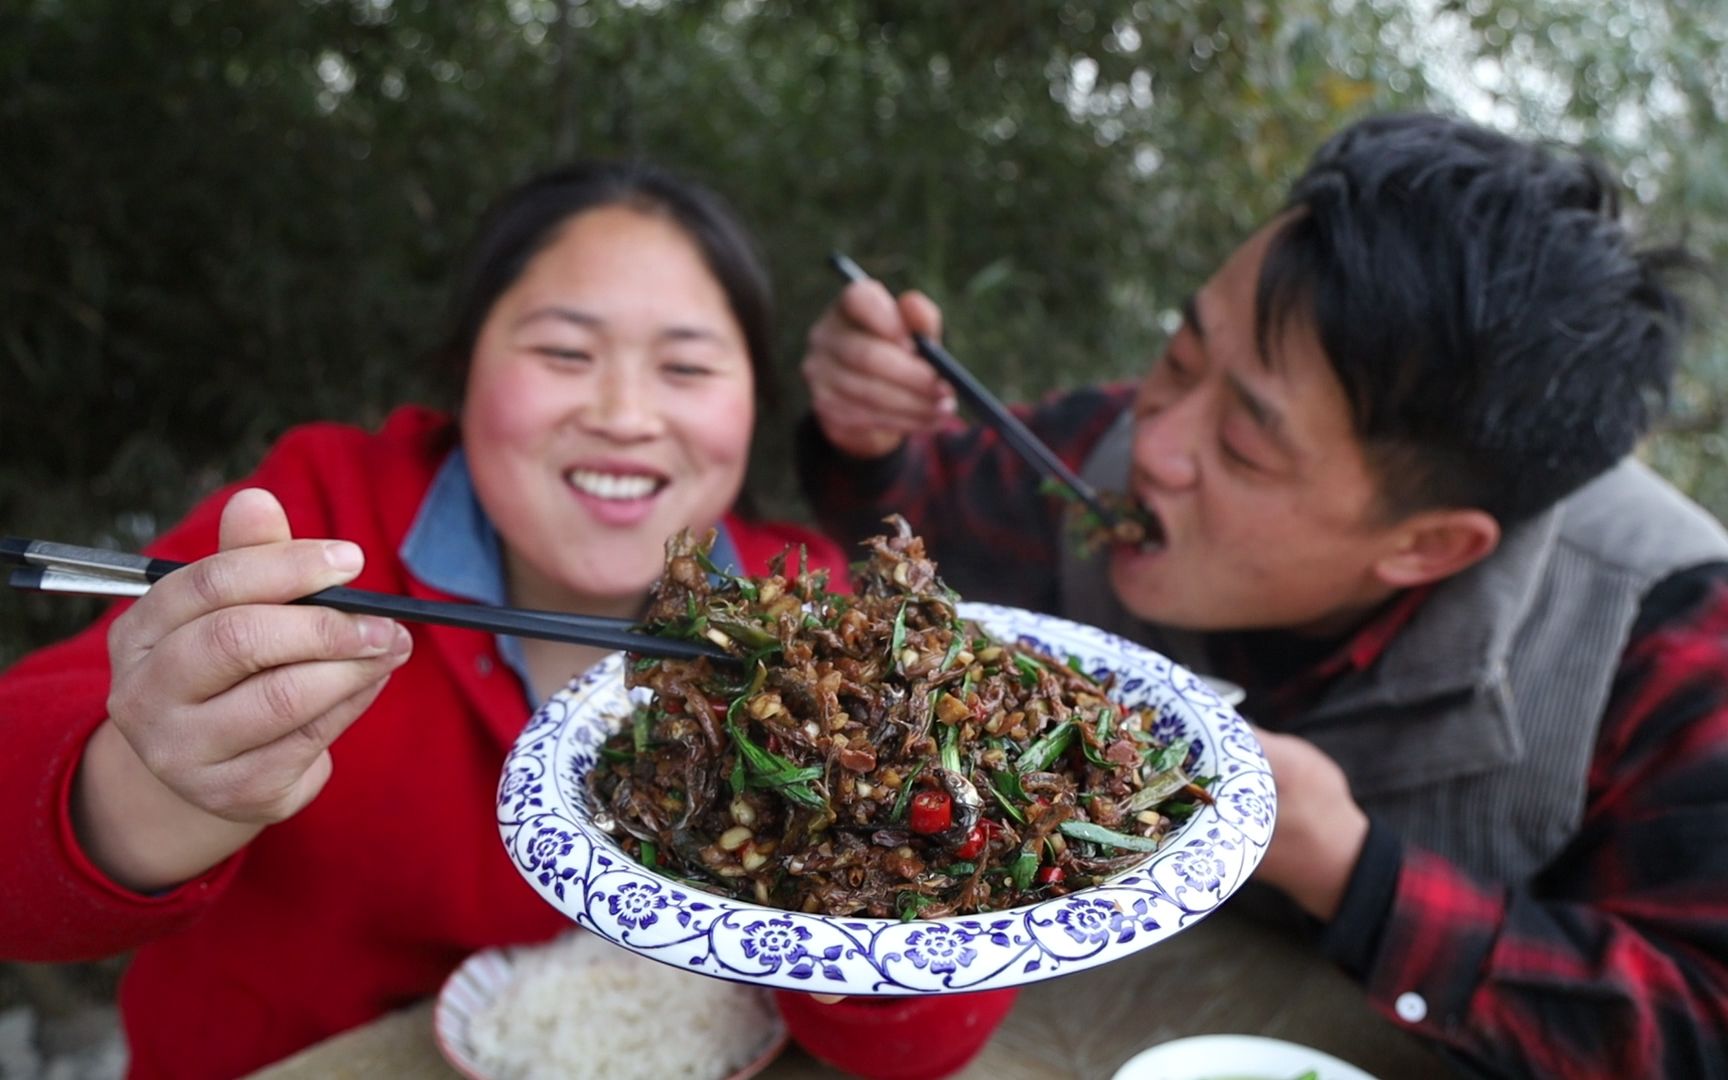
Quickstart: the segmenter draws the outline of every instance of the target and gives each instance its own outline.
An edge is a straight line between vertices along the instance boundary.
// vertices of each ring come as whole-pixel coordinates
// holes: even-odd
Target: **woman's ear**
[[[1375,576],[1384,583],[1395,588],[1409,588],[1445,579],[1464,570],[1485,558],[1497,548],[1501,534],[1498,522],[1488,513],[1475,509],[1446,509],[1419,512],[1399,524],[1394,548],[1374,564]]]

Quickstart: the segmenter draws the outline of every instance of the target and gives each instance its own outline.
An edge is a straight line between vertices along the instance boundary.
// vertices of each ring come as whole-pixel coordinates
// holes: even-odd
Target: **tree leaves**
[[[1527,133],[1586,142],[1622,171],[1638,217],[1661,236],[1685,235],[1720,262],[1728,246],[1727,15],[1721,5],[1637,0],[1608,11],[1590,0],[1515,0],[1490,4],[1229,0],[1039,0],[1011,6],[836,0],[816,13],[788,1],[477,0],[466,4],[332,0],[265,5],[64,0],[0,12],[0,215],[9,254],[0,277],[0,517],[13,532],[136,545],[243,469],[288,425],[316,417],[373,423],[399,400],[449,400],[459,382],[429,364],[451,267],[480,207],[508,184],[569,152],[647,156],[707,181],[729,197],[758,232],[782,295],[778,343],[791,415],[802,403],[793,371],[808,326],[837,290],[821,258],[841,246],[895,287],[920,287],[945,305],[948,345],[1003,397],[1026,398],[1085,381],[1134,377],[1157,352],[1176,306],[1282,198],[1284,185],[1326,134],[1365,110],[1455,104]],[[1728,515],[1727,447],[1716,429],[1693,423],[1652,446],[1656,463]],[[767,511],[795,516],[788,414],[760,424],[752,481]],[[1720,416],[1728,374],[1722,329],[1699,338],[1679,390],[1683,417]],[[0,662],[72,627],[87,611],[9,598]]]

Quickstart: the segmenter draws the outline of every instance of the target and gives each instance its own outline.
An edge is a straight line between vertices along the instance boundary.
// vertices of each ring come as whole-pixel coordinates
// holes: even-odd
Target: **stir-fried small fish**
[[[674,539],[645,623],[658,634],[711,640],[746,660],[741,669],[700,660],[638,660],[628,681],[655,694],[606,745],[589,782],[626,850],[648,866],[711,890],[783,908],[841,915],[922,917],[1003,909],[1098,882],[1141,858],[1206,795],[1203,782],[1186,774],[1187,745],[1163,746],[1151,737],[1152,715],[1110,701],[1107,685],[1057,659],[991,636],[958,616],[955,597],[903,520],[890,517],[894,533],[873,539],[853,596],[830,593],[824,575],[779,557],[765,578],[720,575],[688,533]]]

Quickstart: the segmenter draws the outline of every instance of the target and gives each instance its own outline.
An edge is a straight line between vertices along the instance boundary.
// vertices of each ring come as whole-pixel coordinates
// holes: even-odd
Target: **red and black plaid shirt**
[[[1405,844],[1383,827],[1373,828],[1338,915],[1320,936],[1324,951],[1363,982],[1370,1000],[1394,1022],[1441,1044],[1462,1066],[1491,1075],[1543,1077],[1728,1077],[1728,564],[1712,564],[1674,576],[1646,595],[1602,718],[1581,828],[1569,844],[1529,882],[1511,885],[1476,878],[1436,854]],[[874,463],[842,459],[807,423],[800,461],[806,491],[824,528],[846,543],[879,532],[882,514],[898,511],[925,538],[948,583],[970,598],[1048,610],[1054,606],[1056,553],[1064,503],[1039,492],[1038,477],[989,431],[957,428]],[[1371,665],[1423,598],[1411,594],[1395,600],[1350,638],[1316,654],[1257,699],[1273,715],[1300,708],[1344,670]],[[1053,398],[1020,416],[1071,466],[1077,467],[1130,400],[1128,387],[1113,386]]]

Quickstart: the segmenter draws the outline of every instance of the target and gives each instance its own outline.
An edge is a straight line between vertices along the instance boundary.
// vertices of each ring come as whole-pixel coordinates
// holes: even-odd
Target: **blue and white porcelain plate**
[[[660,876],[630,858],[593,822],[586,778],[604,741],[631,714],[633,703],[624,683],[624,654],[614,654],[574,680],[536,712],[506,760],[498,794],[498,821],[511,860],[541,897],[583,927],[641,955],[702,974],[776,988],[855,996],[970,992],[1022,985],[1094,967],[1153,945],[1204,918],[1240,887],[1259,863],[1272,836],[1276,795],[1267,762],[1247,723],[1201,678],[1152,651],[1096,628],[1018,609],[964,602],[958,611],[1001,640],[1018,640],[1061,659],[1074,658],[1094,676],[1116,675],[1111,697],[1126,705],[1156,711],[1155,736],[1192,741],[1191,772],[1216,776],[1214,799],[1166,837],[1160,849],[1102,885],[1001,912],[908,921],[806,914],[724,898]]]

